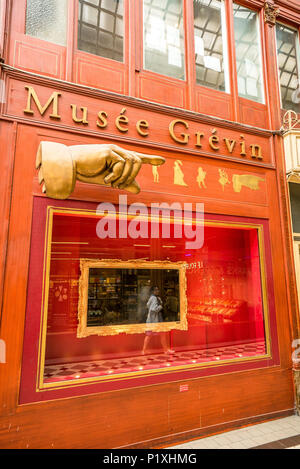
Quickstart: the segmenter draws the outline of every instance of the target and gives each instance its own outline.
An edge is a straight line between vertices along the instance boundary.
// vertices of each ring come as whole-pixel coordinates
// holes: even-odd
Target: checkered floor
[[[151,354],[117,359],[77,362],[62,364],[45,365],[44,382],[49,383],[75,379],[95,377],[137,371],[192,364],[236,359],[255,356],[260,356],[265,354],[265,342],[255,343],[224,347],[220,347],[206,350],[180,351],[176,351],[172,353]]]

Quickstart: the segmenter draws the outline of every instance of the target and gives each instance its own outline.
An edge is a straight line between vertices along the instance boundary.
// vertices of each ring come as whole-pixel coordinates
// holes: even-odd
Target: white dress
[[[152,294],[147,302],[148,314],[147,318],[146,323],[152,323],[163,322],[162,311],[163,307],[161,298],[153,294]]]

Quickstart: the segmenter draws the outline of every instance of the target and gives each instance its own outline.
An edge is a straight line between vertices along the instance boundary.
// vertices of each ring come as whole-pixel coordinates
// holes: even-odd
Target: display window
[[[269,294],[272,283],[265,251],[266,221],[211,215],[206,215],[203,223],[204,237],[203,247],[196,249],[187,248],[186,239],[177,236],[178,220],[173,216],[156,219],[159,237],[151,237],[151,214],[138,222],[143,238],[124,237],[124,231],[132,234],[132,217],[123,218],[115,205],[113,237],[99,236],[99,223],[105,217],[96,213],[97,205],[36,198],[34,206],[32,246],[44,245],[44,253],[33,249],[30,269],[23,369],[23,391],[30,376],[36,380],[37,391],[55,389],[93,383],[107,383],[111,380],[124,380],[129,385],[129,378],[151,377],[152,383],[156,375],[168,374],[167,381],[177,380],[176,373],[195,372],[219,365],[250,366],[262,360],[267,367],[272,361],[272,329],[274,334],[274,314],[270,316],[273,304]],[[163,226],[171,221],[168,238],[162,237],[168,230]],[[35,354],[38,358],[37,369],[32,366]],[[123,231],[120,238],[120,222],[121,218]],[[32,360],[26,360],[30,353]]]

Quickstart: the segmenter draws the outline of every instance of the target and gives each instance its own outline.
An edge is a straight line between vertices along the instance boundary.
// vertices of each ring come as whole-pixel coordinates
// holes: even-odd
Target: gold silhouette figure
[[[156,166],[163,164],[166,160],[160,156],[152,155],[146,155],[125,149],[113,144],[94,144],[69,146],[59,143],[44,141],[39,146],[36,158],[36,167],[39,171],[39,183],[43,184],[42,189],[45,194],[49,197],[57,199],[65,199],[70,196],[74,189],[77,180],[87,183],[101,185],[125,190],[135,194],[140,193],[140,188],[135,178],[138,174],[143,164],[150,164]]]
[[[183,165],[183,164],[181,160],[176,160],[174,163],[174,184],[184,186],[189,186],[185,183],[184,178],[184,174],[181,168],[179,167]]]
[[[206,188],[207,188],[206,184],[205,183],[206,174],[208,174],[202,169],[204,168],[200,167],[198,169],[197,181],[200,189],[201,187]]]
[[[225,170],[219,169],[219,176],[220,174],[219,182],[222,186],[223,192],[226,185],[231,183],[229,179],[228,175]]]
[[[152,170],[154,181],[155,183],[159,183],[159,174],[157,166],[152,166]]]
[[[234,174],[232,178],[233,188],[235,192],[240,192],[242,187],[247,187],[253,190],[258,190],[260,189],[259,185],[260,181],[264,181],[264,178],[252,175],[238,175]]]

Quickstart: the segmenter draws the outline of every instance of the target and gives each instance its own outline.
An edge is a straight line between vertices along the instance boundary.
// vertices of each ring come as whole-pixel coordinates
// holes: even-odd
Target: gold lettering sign
[[[100,111],[98,114],[97,126],[101,128],[103,128],[107,127],[108,122],[107,120],[108,114],[104,111]]]
[[[177,136],[174,131],[175,126],[176,126],[179,124],[183,125],[187,130],[189,126],[187,122],[179,119],[175,119],[177,120],[174,120],[170,123],[169,128],[170,135],[174,141],[175,141],[182,144],[187,144],[189,139],[189,134],[183,133],[180,134],[180,137]]]
[[[148,122],[144,120],[141,120],[137,122],[136,126],[138,133],[142,136],[148,136],[149,134],[149,133],[146,129],[150,128]]]
[[[77,123],[88,124],[87,116],[88,114],[88,109],[85,107],[81,107],[80,109],[82,113],[82,117],[78,117],[77,112],[77,106],[73,104],[71,104],[72,112],[72,117],[73,121]]]
[[[128,125],[129,121],[128,117],[123,114],[126,112],[126,108],[123,108],[120,114],[116,119],[115,123],[117,128],[120,132],[128,132]]]
[[[246,144],[244,135],[240,135],[240,140],[229,137],[219,137],[217,128],[211,129],[211,135],[207,135],[199,130],[194,133],[192,139],[189,131],[189,123],[181,119],[173,119],[169,124],[168,130],[170,139],[174,142],[181,145],[193,144],[195,148],[199,148],[208,147],[209,151],[222,153],[224,152],[231,156],[237,153],[241,157],[247,157],[254,160],[263,160],[262,147],[256,143]],[[29,86],[24,87],[28,91],[27,100],[27,104],[24,113],[33,116],[35,112],[34,105],[42,117],[47,110],[52,108],[52,112],[49,115],[50,118],[60,120],[59,107],[59,98],[62,94],[58,92],[53,92],[44,105],[42,105],[33,87]],[[120,133],[124,134],[128,132],[132,125],[134,125],[136,133],[143,138],[146,138],[150,135],[151,127],[148,121],[144,119],[140,119],[132,123],[130,118],[126,114],[126,108],[122,108],[114,119],[114,123],[115,127]],[[76,104],[71,104],[71,116],[74,123],[89,126],[88,109],[86,106],[79,106]],[[105,129],[108,125],[110,117],[105,110],[101,110],[93,119],[94,125],[100,129]]]
[[[262,151],[261,146],[252,144],[251,146],[250,144],[251,152],[251,156],[252,158],[263,159],[262,155]]]
[[[44,106],[42,106],[37,95],[35,91],[32,87],[28,86],[24,88],[28,90],[28,96],[26,109],[24,109],[24,113],[33,115],[35,113],[34,112],[31,108],[31,100],[32,98],[37,107],[42,117],[46,111],[53,102],[53,111],[50,115],[50,118],[57,119],[61,119],[61,118],[58,113],[58,98],[62,94],[58,92],[53,92]]]
[[[210,147],[214,150],[219,150],[220,148],[218,144],[219,144],[219,137],[215,136],[217,135],[211,135],[213,136],[209,137],[209,141]]]

